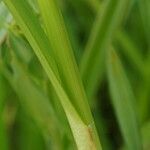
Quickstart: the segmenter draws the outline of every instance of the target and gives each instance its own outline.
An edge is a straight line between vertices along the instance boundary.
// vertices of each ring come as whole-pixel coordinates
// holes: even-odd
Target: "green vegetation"
[[[5,150],[77,150],[114,150],[118,149],[129,150],[150,150],[150,113],[149,109],[150,103],[150,68],[150,20],[150,2],[146,0],[58,0],[0,0],[0,149]]]

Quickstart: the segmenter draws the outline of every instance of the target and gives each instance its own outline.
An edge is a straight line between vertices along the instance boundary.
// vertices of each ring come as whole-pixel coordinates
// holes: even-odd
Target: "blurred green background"
[[[134,101],[133,103],[141,136],[141,141],[145,150],[150,150],[150,62],[150,0],[133,0],[128,2],[125,7],[115,12],[116,6],[105,9],[109,0],[99,0],[95,1],[85,0],[57,0],[62,13],[79,69],[86,50],[90,46],[91,34],[96,37],[96,33],[101,32],[97,42],[101,41],[101,50],[104,49],[103,43],[107,46],[105,49],[115,49],[119,59],[118,63],[115,67],[116,71],[111,77],[111,61],[106,64],[107,60],[113,61],[113,58],[106,57],[104,53],[99,57],[101,65],[98,66],[98,71],[92,77],[91,83],[85,87],[89,98],[89,102],[96,124],[102,145],[104,150],[108,150],[125,149],[124,144],[123,135],[120,128],[120,123],[118,123],[118,113],[121,113],[121,107],[119,110],[119,102],[113,100],[116,93],[121,93],[120,101],[125,98],[130,100],[130,93],[133,93]],[[56,95],[49,81],[47,76],[24,35],[3,2],[0,2],[0,150],[70,150],[76,149],[70,129],[63,110],[58,108],[57,99]],[[39,19],[41,19],[38,6],[36,0],[27,0]],[[99,19],[100,15],[104,23],[100,30],[92,30]],[[130,112],[125,105],[126,117],[130,116]],[[115,23],[113,28],[108,26],[114,22],[117,17],[119,21]],[[112,95],[115,84],[120,86]],[[90,74],[93,70],[92,65],[87,70]],[[83,81],[86,85],[86,80],[90,80],[83,75]],[[124,124],[124,128],[128,128],[128,124]],[[90,63],[94,63],[95,57]],[[118,103],[118,109],[115,107]]]

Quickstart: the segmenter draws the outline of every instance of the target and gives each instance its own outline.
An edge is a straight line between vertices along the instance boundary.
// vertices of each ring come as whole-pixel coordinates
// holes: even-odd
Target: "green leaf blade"
[[[58,69],[60,74],[61,74],[61,81],[62,85],[72,102],[78,112],[82,117],[82,119],[86,122],[91,122],[92,118],[90,112],[90,110],[86,97],[83,87],[82,82],[80,78],[79,73],[70,42],[67,33],[63,19],[62,15],[59,9],[58,8],[57,3],[53,0],[48,0],[42,1],[44,0],[38,0],[41,13],[42,17],[45,27],[51,45],[55,60],[58,65]]]
[[[10,9],[16,20],[19,24],[26,37],[33,48],[33,49],[41,63],[50,80],[61,103],[63,107],[67,117],[73,133],[76,142],[79,150],[80,149],[86,150],[97,149],[95,148],[101,149],[98,136],[96,130],[92,117],[87,101],[81,101],[81,103],[85,102],[84,106],[82,106],[83,110],[81,109],[82,116],[72,104],[71,101],[60,83],[60,81],[57,76],[57,67],[55,62],[55,58],[53,58],[54,54],[49,51],[51,47],[50,46],[47,37],[41,27],[39,23],[27,2],[23,0],[4,0],[4,1]],[[81,83],[79,80],[75,80],[75,84],[79,93],[78,92],[77,94],[75,90],[76,95],[80,94],[80,100],[85,100],[84,93],[82,88]],[[71,74],[76,77],[74,78],[76,79],[80,76],[76,76],[77,74],[75,68],[73,68],[75,67],[71,68],[75,74]],[[72,58],[69,54],[69,61]],[[80,105],[79,103],[77,107],[81,108]],[[71,66],[73,65],[71,61]],[[70,53],[72,53],[71,50]]]
[[[112,98],[112,104],[116,113],[116,114],[124,140],[126,145],[129,150],[140,150],[142,149],[140,137],[140,129],[137,127],[139,126],[137,120],[136,112],[134,108],[135,107],[134,100],[135,100],[133,95],[132,90],[129,84],[129,82],[124,72],[120,62],[117,55],[116,55],[115,51],[111,50],[110,52],[109,50],[107,65],[107,71],[109,83],[110,91]]]
[[[121,0],[108,0],[105,5],[102,12],[101,9],[98,13],[96,21],[93,26],[93,28],[90,37],[86,46],[85,52],[81,60],[80,67],[81,74],[86,88],[87,94],[88,92],[89,97],[93,96],[94,93],[99,85],[98,84],[103,75],[104,69],[105,50],[107,49],[111,41],[111,39],[115,30],[117,30],[117,28],[124,14],[123,15],[122,11],[125,10],[128,5],[128,1],[124,0],[120,1]]]

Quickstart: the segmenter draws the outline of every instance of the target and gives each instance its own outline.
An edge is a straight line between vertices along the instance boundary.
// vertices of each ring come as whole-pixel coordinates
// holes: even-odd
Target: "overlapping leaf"
[[[76,74],[72,74],[75,78],[75,83],[74,87],[69,87],[72,89],[68,89],[68,90],[76,92],[77,89],[79,93],[75,94],[80,95],[81,103],[74,107],[71,102],[68,96],[64,90],[60,82],[56,76],[57,72],[57,67],[55,61],[54,55],[55,54],[50,51],[51,47],[47,38],[39,23],[34,14],[30,8],[30,7],[26,1],[21,0],[14,0],[12,1],[8,0],[4,0],[4,1],[7,5],[13,14],[16,20],[19,24],[26,37],[33,48],[42,65],[46,72],[56,92],[64,109],[71,127],[75,140],[79,149],[96,149],[96,147],[100,149],[100,145],[97,136],[92,117],[83,91],[79,77],[76,71],[75,62],[69,61],[70,64],[71,62],[71,67],[74,65],[74,67],[73,68],[69,68],[69,64],[67,67],[69,69],[73,69],[69,72]],[[53,11],[57,20],[57,8],[55,11],[55,5],[52,5],[52,13]],[[72,51],[69,51],[70,55],[69,56],[66,52],[66,55],[68,55],[67,60],[71,60],[72,59],[71,55]],[[70,81],[71,82],[72,82],[69,78],[69,81],[65,80],[64,82],[66,83]],[[66,48],[64,44],[62,48]],[[52,4],[56,3],[52,1],[51,4]],[[77,112],[77,108],[78,106],[79,110]],[[63,30],[63,26],[59,26],[62,27],[62,31]],[[59,37],[61,35],[57,35],[59,39]],[[79,109],[81,105],[82,109]],[[55,26],[55,22],[54,20],[54,24]],[[54,29],[56,28],[54,25]],[[62,65],[61,62],[60,65]],[[67,78],[66,75],[65,78]],[[78,99],[75,100],[78,101]],[[65,59],[64,62],[66,61]],[[66,67],[65,65],[64,68]]]

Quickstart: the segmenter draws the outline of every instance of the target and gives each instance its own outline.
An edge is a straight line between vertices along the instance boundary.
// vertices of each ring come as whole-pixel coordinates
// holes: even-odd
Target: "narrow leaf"
[[[47,38],[38,21],[32,11],[30,7],[26,1],[22,0],[4,0],[4,1],[10,9],[16,20],[19,24],[26,37],[29,41],[42,65],[48,76],[63,107],[67,117],[77,145],[79,149],[83,150],[87,150],[96,149],[96,148],[101,149],[96,131],[91,114],[89,109],[89,107],[87,113],[91,115],[87,117],[91,119],[88,120],[85,118],[88,122],[83,122],[82,118],[78,113],[68,97],[68,96],[64,90],[57,77],[56,76],[56,66],[55,61],[51,56],[54,56],[52,52],[50,56],[50,47],[50,46]],[[83,111],[84,117],[86,113],[86,112]],[[76,84],[78,87],[81,84]],[[84,105],[88,106],[88,103]],[[82,91],[80,91],[82,95]],[[86,100],[85,103],[87,103]]]
[[[53,0],[48,0],[42,1],[44,0],[38,0],[41,11],[42,16],[46,31],[51,45],[55,60],[58,65],[58,69],[60,74],[61,74],[61,83],[69,97],[74,106],[85,122],[87,122],[91,121],[91,116],[89,107],[84,91],[81,80],[79,76],[79,72],[75,60],[72,49],[67,33],[63,20],[61,13],[58,7],[56,2]]]
[[[81,60],[80,68],[81,72],[82,78],[84,82],[86,90],[90,98],[93,95],[97,89],[99,82],[99,81],[102,77],[104,70],[104,63],[105,51],[108,46],[110,43],[111,38],[114,32],[117,28],[123,16],[123,12],[126,7],[127,7],[128,1],[124,0],[120,1],[121,0],[108,0],[105,5],[103,11],[100,10],[97,17],[92,30],[90,37],[86,46],[85,52]]]
[[[122,133],[124,140],[128,150],[140,150],[142,149],[140,136],[137,119],[135,108],[135,103],[134,105],[135,100],[128,80],[122,67],[121,63],[118,58],[114,50],[110,50],[112,51],[109,51],[107,59],[107,71],[109,83],[110,91],[112,99],[112,104],[116,113],[117,119],[119,123],[120,129]]]

